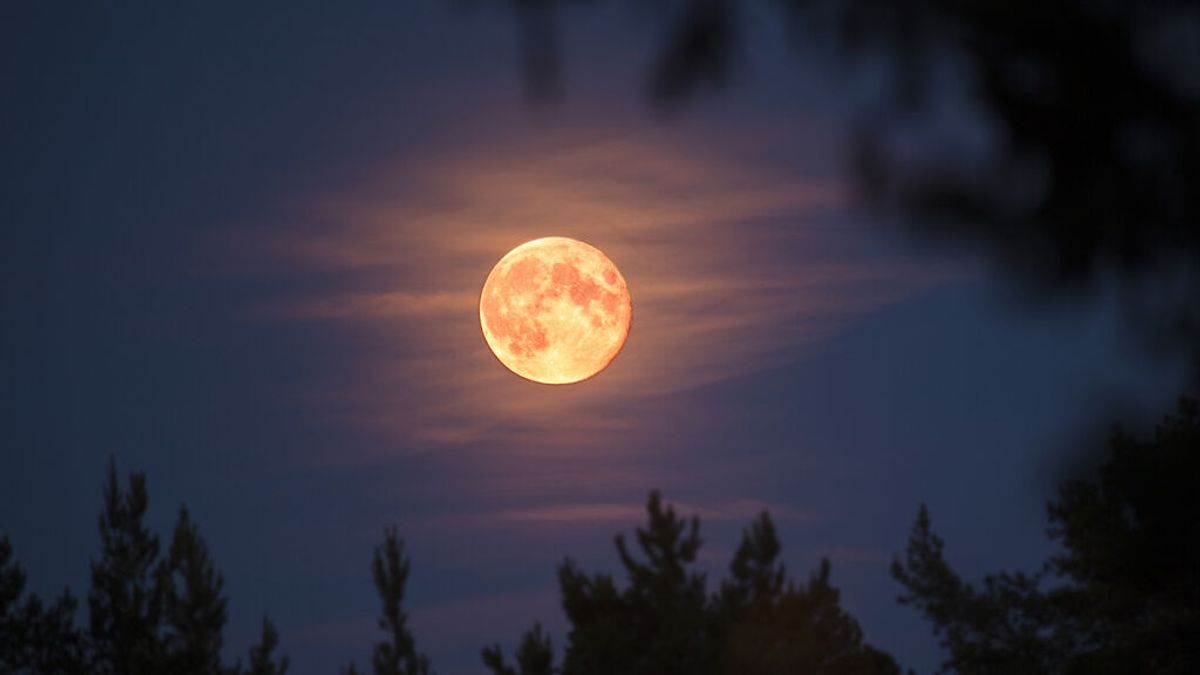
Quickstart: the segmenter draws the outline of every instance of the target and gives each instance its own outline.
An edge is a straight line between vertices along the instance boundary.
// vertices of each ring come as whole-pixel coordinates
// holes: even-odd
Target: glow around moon
[[[582,381],[600,372],[613,360],[626,340],[632,317],[631,298],[625,281],[614,263],[598,249],[579,241],[563,237],[546,237],[521,244],[502,257],[489,274],[482,290],[479,308],[482,332],[491,350],[504,365],[521,377],[544,384],[567,384]]]

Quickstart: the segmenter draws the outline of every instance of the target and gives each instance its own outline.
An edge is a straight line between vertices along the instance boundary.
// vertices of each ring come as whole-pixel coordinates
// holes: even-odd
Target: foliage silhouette
[[[207,547],[190,518],[186,508],[181,508],[168,556],[160,565],[158,576],[162,598],[164,663],[168,672],[180,675],[203,675],[223,671],[220,654],[223,641],[223,629],[227,619],[227,603],[222,594],[223,580],[209,558]]]
[[[494,675],[554,675],[560,671],[553,664],[554,657],[552,644],[549,635],[545,633],[539,623],[535,623],[534,627],[526,633],[516,652],[516,668],[506,666],[501,647],[497,645],[485,648],[482,655],[484,663]]]
[[[922,504],[904,558],[894,561],[891,572],[905,590],[899,601],[917,607],[932,624],[949,656],[942,671],[988,674],[1194,673],[1200,670],[1200,495],[1193,483],[1200,470],[1200,404],[1186,397],[1146,441],[1117,428],[1110,439],[1110,458],[1093,479],[1068,481],[1048,506],[1049,532],[1063,547],[1037,573],[1000,573],[986,576],[980,588],[966,582],[944,561],[944,542],[934,533],[927,509]],[[495,675],[691,674],[747,674],[894,675],[900,671],[891,657],[865,643],[858,622],[841,608],[826,559],[804,584],[790,580],[780,560],[781,546],[774,525],[765,511],[748,526],[716,593],[708,594],[705,576],[694,567],[702,544],[698,518],[682,518],[653,491],[647,502],[648,523],[635,531],[636,550],[621,534],[614,541],[627,581],[620,587],[611,575],[585,573],[569,558],[557,570],[563,606],[571,626],[560,667],[549,636],[538,623],[525,634],[510,667],[498,645],[483,649],[482,662]],[[289,659],[274,657],[280,637],[268,618],[263,619],[260,642],[250,649],[248,667],[221,664],[220,653],[227,614],[221,576],[186,508],[182,508],[165,558],[158,557],[158,537],[144,525],[148,501],[144,474],[132,473],[124,490],[110,461],[104,487],[100,558],[93,560],[89,632],[74,626],[75,599],[67,591],[49,607],[25,591],[25,573],[13,560],[11,542],[0,537],[0,670],[14,675],[136,672],[211,675],[285,675]],[[373,648],[374,675],[429,675],[429,662],[416,648],[403,605],[410,566],[396,528],[388,527],[369,567],[382,604],[378,625],[388,636]]]
[[[375,675],[429,675],[431,671],[427,657],[417,652],[414,639],[407,625],[407,614],[403,609],[403,602],[411,561],[404,555],[403,544],[395,526],[385,528],[383,543],[375,548],[371,566],[372,577],[382,605],[377,627],[387,634],[387,639],[376,644],[373,651],[373,671]],[[357,675],[358,670],[352,661],[342,672],[346,675]]]
[[[635,532],[636,552],[620,534],[614,542],[630,583],[621,591],[608,575],[586,575],[569,559],[558,570],[564,605],[573,626],[561,670],[555,666],[551,639],[537,623],[525,636],[516,653],[516,668],[506,665],[498,645],[483,650],[484,665],[499,675],[550,675],[556,673],[754,673],[811,672],[834,674],[897,673],[892,658],[864,644],[857,623],[840,609],[837,591],[830,586],[827,560],[806,586],[790,583],[777,559],[781,549],[770,518],[764,513],[748,528],[730,566],[731,576],[712,597],[706,592],[704,575],[693,569],[701,543],[698,519],[682,519],[653,492],[647,506],[649,523]],[[100,519],[101,555],[91,563],[93,582],[89,595],[90,630],[86,636],[74,626],[75,601],[68,592],[47,609],[35,595],[22,600],[26,576],[13,561],[9,540],[0,539],[0,667],[17,675],[53,673],[171,673],[175,675],[284,675],[290,666],[287,657],[275,658],[280,636],[268,618],[263,619],[260,642],[249,649],[248,666],[223,664],[220,655],[228,613],[221,575],[187,509],[182,507],[165,557],[159,555],[159,538],[144,524],[149,504],[144,473],[131,473],[124,489],[110,460],[104,485],[104,503]],[[395,527],[388,527],[372,556],[371,574],[381,602],[379,626],[387,638],[373,646],[372,671],[375,675],[430,675],[429,660],[417,651],[403,606],[410,565]],[[357,675],[353,662],[342,672]]]
[[[560,671],[554,668],[550,641],[538,625],[524,636],[515,668],[505,663],[498,645],[483,650],[483,663],[496,675],[586,675],[616,673],[656,675],[722,673],[817,673],[825,675],[894,674],[899,670],[890,656],[865,644],[857,622],[840,607],[838,591],[828,583],[830,566],[826,560],[806,585],[788,581],[778,558],[781,548],[772,523],[764,511],[746,532],[730,567],[731,576],[714,596],[707,593],[705,576],[693,568],[701,544],[698,518],[680,519],[672,507],[663,505],[659,492],[651,492],[647,506],[648,524],[635,532],[640,555],[633,554],[620,534],[614,541],[628,580],[625,589],[619,589],[610,574],[584,574],[570,558],[560,566],[558,576],[564,609],[571,627]]]
[[[286,657],[274,660],[279,637],[272,623],[264,617],[260,642],[249,649],[249,671],[239,664],[223,665],[220,655],[227,616],[222,577],[209,555],[207,546],[185,508],[181,509],[166,557],[159,558],[159,539],[144,523],[149,504],[144,473],[130,473],[127,489],[122,489],[114,461],[110,460],[104,482],[103,506],[99,520],[101,546],[100,557],[91,561],[91,586],[88,597],[89,621],[86,634],[75,626],[76,599],[67,591],[48,608],[34,594],[22,600],[26,574],[11,560],[12,548],[7,538],[0,538],[0,672],[8,675],[141,675],[285,675],[289,664]]]
[[[269,617],[263,617],[259,642],[250,648],[247,667],[222,664],[221,653],[228,614],[222,578],[185,506],[181,508],[166,557],[160,557],[159,538],[144,524],[149,505],[145,476],[139,472],[130,473],[127,488],[122,489],[114,460],[110,460],[104,484],[103,507],[99,520],[101,550],[99,558],[91,561],[92,583],[89,595],[89,631],[85,636],[73,623],[77,603],[68,590],[49,608],[35,595],[24,597],[25,573],[13,560],[10,540],[0,537],[0,671],[6,675],[67,675],[100,673],[106,675],[286,675],[290,665],[287,656],[276,656],[280,637]],[[375,549],[370,571],[382,603],[379,625],[389,636],[373,648],[374,675],[431,675],[428,659],[416,651],[402,605],[410,566],[394,526],[385,530],[383,543]],[[342,672],[357,673],[353,663]]]
[[[160,671],[164,655],[163,645],[159,634],[162,596],[155,577],[159,552],[159,538],[149,531],[144,523],[148,502],[144,474],[130,474],[128,492],[121,491],[114,460],[110,460],[103,495],[103,508],[99,521],[101,544],[100,559],[91,562],[91,587],[88,599],[90,612],[90,635],[96,670],[103,675],[154,675]]]
[[[767,514],[763,512],[746,532],[730,566],[731,579],[722,585],[719,604],[728,624],[724,673],[758,674],[811,672],[824,673],[896,673],[898,669],[890,656],[863,644],[861,630],[856,621],[840,608],[838,591],[829,582],[831,568],[828,560],[823,560],[806,585],[798,586],[786,580],[786,571],[777,559],[781,549],[774,527]]]
[[[921,506],[904,559],[893,562],[892,573],[907,591],[899,601],[916,606],[932,624],[949,656],[942,669],[974,673],[1084,674],[1151,673],[1170,675],[1200,672],[1200,495],[1194,483],[1200,472],[1200,408],[1195,400],[1181,399],[1176,414],[1166,416],[1150,440],[1140,441],[1118,428],[1110,439],[1110,457],[1094,479],[1066,482],[1048,508],[1049,532],[1064,548],[1036,574],[1003,573],[986,576],[981,589],[965,582],[945,563],[942,540],[933,533],[927,508]]]
[[[0,539],[0,672],[18,675],[43,673],[80,674],[88,672],[84,639],[72,622],[77,602],[67,590],[50,607],[44,607],[42,602],[35,594],[22,599],[26,580],[25,572],[12,560],[12,548],[7,536]]]
[[[251,647],[249,654],[249,660],[245,675],[286,675],[290,664],[288,657],[282,656],[277,662],[274,657],[274,652],[279,643],[279,635],[275,627],[268,617],[263,616],[262,626],[259,643]]]

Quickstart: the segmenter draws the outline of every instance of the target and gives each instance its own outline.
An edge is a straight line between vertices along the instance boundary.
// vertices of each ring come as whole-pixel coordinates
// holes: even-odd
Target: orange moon
[[[487,277],[480,297],[479,310],[481,327],[487,344],[500,362],[517,375],[535,382],[547,384],[569,384],[588,379],[602,370],[614,359],[626,340],[631,322],[632,310],[631,299],[626,282],[614,263],[598,249],[585,243],[566,237],[545,237],[521,244],[502,257]]]

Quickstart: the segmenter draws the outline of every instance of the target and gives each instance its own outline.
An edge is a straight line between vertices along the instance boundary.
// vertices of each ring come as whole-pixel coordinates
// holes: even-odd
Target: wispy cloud
[[[644,505],[628,502],[564,502],[533,507],[501,509],[494,511],[433,516],[424,521],[425,526],[434,528],[487,527],[506,527],[602,526],[606,528],[642,526],[647,518]],[[791,507],[746,499],[711,503],[703,505],[686,503],[671,503],[679,517],[690,518],[694,515],[704,522],[748,522],[762,512],[767,510],[775,521],[808,522],[820,520],[820,515]]]
[[[838,182],[796,174],[739,159],[737,150],[701,152],[648,137],[548,134],[493,146],[442,150],[397,169],[384,168],[362,187],[322,196],[296,209],[302,223],[291,236],[269,240],[273,255],[330,277],[329,290],[284,300],[264,311],[290,320],[338,322],[367,337],[345,391],[325,391],[324,413],[380,434],[385,454],[487,441],[519,454],[586,450],[600,443],[619,453],[612,438],[671,426],[671,421],[638,415],[649,402],[799,358],[805,347],[831,335],[849,319],[932,284],[941,274],[854,251],[853,236],[835,214],[845,206],[845,193]],[[635,300],[633,327],[624,350],[604,373],[585,384],[554,388],[531,384],[509,373],[492,358],[479,332],[476,306],[479,289],[492,264],[509,249],[526,240],[551,234],[575,237],[600,247],[620,266]]]

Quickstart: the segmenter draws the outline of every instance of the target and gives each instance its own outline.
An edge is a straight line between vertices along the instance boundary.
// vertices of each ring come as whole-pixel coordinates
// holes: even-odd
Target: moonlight
[[[480,297],[479,310],[481,327],[487,344],[500,362],[517,375],[535,382],[547,384],[570,384],[590,378],[602,370],[614,359],[626,340],[632,317],[631,298],[625,281],[614,263],[599,250],[585,243],[565,237],[546,237],[524,243],[504,255],[488,275]]]

